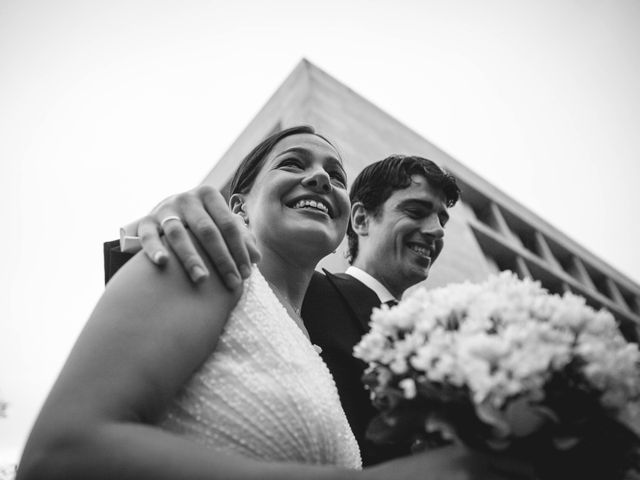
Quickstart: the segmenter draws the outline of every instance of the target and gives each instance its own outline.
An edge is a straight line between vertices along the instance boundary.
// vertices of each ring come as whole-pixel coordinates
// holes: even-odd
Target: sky
[[[435,144],[634,281],[640,284],[640,226],[635,209],[640,205],[640,60],[640,3],[636,0],[392,0],[255,1],[79,0],[0,0],[0,251],[5,252],[0,268],[0,398],[8,402],[7,418],[0,418],[0,463],[15,462],[38,411],[76,337],[103,289],[102,241],[116,238],[120,226],[145,214],[162,199],[199,183],[303,56]]]

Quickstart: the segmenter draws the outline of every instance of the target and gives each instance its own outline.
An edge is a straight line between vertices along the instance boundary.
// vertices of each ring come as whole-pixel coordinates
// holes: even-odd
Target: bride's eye
[[[281,162],[279,166],[282,168],[295,169],[299,170],[304,168],[303,162],[296,158],[287,158]]]
[[[342,186],[346,186],[346,177],[342,171],[338,170],[333,170],[328,172],[329,176],[330,176],[331,180],[337,183]]]

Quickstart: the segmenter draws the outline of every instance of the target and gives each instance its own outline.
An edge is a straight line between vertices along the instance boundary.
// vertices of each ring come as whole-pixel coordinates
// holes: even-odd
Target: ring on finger
[[[172,215],[164,218],[160,223],[160,226],[163,230],[164,228],[166,223],[167,223],[170,221],[174,221],[174,220],[179,222],[182,223],[182,221],[180,217],[173,215]]]

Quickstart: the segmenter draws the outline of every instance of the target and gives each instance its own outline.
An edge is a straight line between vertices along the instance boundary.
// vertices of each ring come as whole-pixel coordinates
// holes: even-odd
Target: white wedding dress
[[[335,465],[351,468],[362,468],[359,449],[341,406],[335,384],[327,367],[312,345],[288,314],[255,266],[252,275],[245,282],[242,296],[230,316],[215,350],[179,393],[161,422],[163,428],[215,449],[263,460]]]

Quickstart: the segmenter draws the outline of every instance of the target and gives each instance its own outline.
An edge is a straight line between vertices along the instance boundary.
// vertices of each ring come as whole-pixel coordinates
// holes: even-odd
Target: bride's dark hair
[[[310,134],[318,136],[335,148],[335,146],[325,137],[317,133],[313,127],[308,125],[299,125],[279,131],[271,135],[254,147],[251,151],[242,161],[236,170],[230,185],[230,189],[229,196],[238,193],[245,193],[250,190],[265,161],[267,156],[276,144],[283,139],[289,136],[299,134]]]

